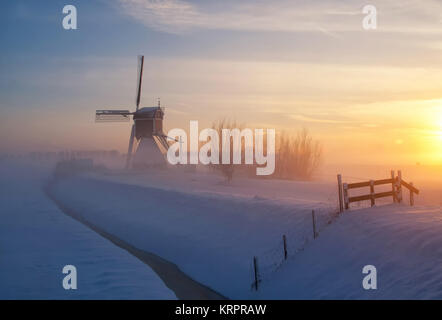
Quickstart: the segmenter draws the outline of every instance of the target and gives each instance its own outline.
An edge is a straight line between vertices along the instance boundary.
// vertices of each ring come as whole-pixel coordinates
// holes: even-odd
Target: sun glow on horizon
[[[437,131],[438,133],[439,139],[442,140],[442,112],[440,109],[439,113],[437,123],[438,121],[437,125],[439,126],[439,130]],[[441,108],[442,110],[442,107]]]
[[[434,100],[429,102],[431,107],[425,117],[427,119],[423,125],[425,129],[422,131],[421,138],[422,144],[426,151],[427,157],[429,162],[437,165],[442,164],[442,100]]]

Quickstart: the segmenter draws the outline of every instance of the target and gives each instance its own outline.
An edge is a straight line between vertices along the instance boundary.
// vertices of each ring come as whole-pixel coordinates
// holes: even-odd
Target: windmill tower
[[[138,63],[137,85],[136,98],[136,109],[133,113],[128,110],[96,110],[95,122],[129,122],[132,115],[134,123],[133,123],[130,136],[126,162],[126,168],[133,167],[145,167],[165,164],[165,158],[161,148],[167,152],[169,145],[167,141],[167,137],[163,132],[163,122],[165,109],[161,107],[159,101],[157,106],[153,107],[147,107],[139,108],[141,97],[141,92],[144,62],[144,56],[138,56]],[[134,157],[132,158],[135,137],[138,143]]]

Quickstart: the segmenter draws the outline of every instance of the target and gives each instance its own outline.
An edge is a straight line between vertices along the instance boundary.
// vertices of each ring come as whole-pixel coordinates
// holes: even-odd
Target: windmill
[[[126,163],[126,168],[133,167],[139,167],[165,164],[165,159],[161,147],[167,151],[169,145],[167,141],[167,137],[163,132],[163,121],[165,109],[160,106],[160,101],[158,101],[158,105],[154,107],[147,107],[139,108],[140,103],[144,62],[144,56],[138,56],[138,63],[137,84],[136,99],[136,108],[134,112],[127,110],[96,110],[95,122],[129,122],[131,115],[134,122],[132,126],[129,142]],[[135,137],[138,142],[137,148],[133,161],[132,156]]]

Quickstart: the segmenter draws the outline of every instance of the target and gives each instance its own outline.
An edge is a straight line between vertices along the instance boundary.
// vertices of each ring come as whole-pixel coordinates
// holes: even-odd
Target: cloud
[[[324,20],[336,21],[332,30],[339,30],[339,20],[351,18],[358,14],[359,7],[355,6],[352,10],[340,9],[341,5],[331,5],[326,2],[319,4],[319,2],[278,0],[274,1],[232,1],[226,0],[221,3],[213,1],[205,1],[198,4],[182,0],[118,0],[125,13],[131,16],[149,27],[168,32],[183,32],[196,29],[240,30],[253,31],[306,31],[331,32]]]
[[[338,119],[334,119],[330,117],[325,117],[311,116],[299,114],[292,114],[291,113],[290,118],[304,122],[316,123],[331,124],[342,124],[352,122],[348,120]]]
[[[124,12],[149,27],[166,32],[177,33],[186,32],[197,29],[256,31],[272,31],[295,32],[301,31],[322,32],[335,37],[337,32],[350,31],[361,31],[361,24],[363,16],[362,7],[367,4],[364,0],[343,1],[337,0],[310,1],[306,0],[275,0],[271,1],[257,0],[247,0],[235,1],[231,0],[215,1],[210,0],[194,2],[183,0],[117,0]],[[440,26],[441,22],[442,3],[435,0],[420,1],[416,0],[404,0],[400,2],[393,0],[374,0],[369,3],[375,5],[378,12],[379,31],[406,33],[421,33],[438,34],[442,33]]]

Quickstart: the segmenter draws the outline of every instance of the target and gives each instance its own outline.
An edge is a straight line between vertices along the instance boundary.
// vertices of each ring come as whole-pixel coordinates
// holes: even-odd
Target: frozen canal
[[[53,202],[45,196],[43,188],[50,173],[49,167],[3,162],[0,171],[0,201],[1,205],[0,216],[0,299],[176,299],[175,295],[147,265],[126,251],[116,246],[93,231],[61,212]],[[74,290],[65,290],[61,284],[65,275],[61,271],[65,265],[74,265],[77,270],[78,289]]]

